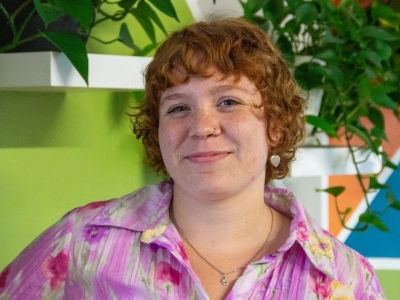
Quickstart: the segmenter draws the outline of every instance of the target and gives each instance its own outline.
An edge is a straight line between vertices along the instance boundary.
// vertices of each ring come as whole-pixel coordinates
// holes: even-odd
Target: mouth
[[[206,152],[200,152],[191,154],[185,157],[185,158],[191,162],[196,163],[209,163],[217,161],[229,155],[231,153],[224,151],[210,151]]]

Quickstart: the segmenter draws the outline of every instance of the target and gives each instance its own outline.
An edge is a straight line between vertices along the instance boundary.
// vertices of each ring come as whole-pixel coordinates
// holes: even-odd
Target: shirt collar
[[[335,264],[333,246],[333,241],[334,237],[328,232],[322,229],[310,215],[305,211],[304,207],[300,202],[289,190],[266,185],[264,197],[266,203],[278,211],[292,218],[290,231],[290,235],[286,242],[277,252],[283,252],[288,250],[294,243],[298,243],[302,248],[313,265],[319,270],[336,281],[338,278],[337,269]]]
[[[140,189],[118,199],[107,203],[97,216],[90,223],[91,225],[119,227],[136,231],[142,231],[141,242],[150,243],[162,236],[164,232],[170,230],[169,207],[172,199],[173,191],[173,186],[171,182],[161,182],[160,184],[146,186]],[[286,189],[274,187],[270,185],[266,185],[264,194],[265,202],[276,210],[292,218],[290,233],[289,237],[283,246],[277,251],[278,253],[286,251],[297,242],[303,249],[313,265],[322,272],[336,280],[337,278],[337,271],[334,262],[332,236],[317,225],[310,215],[305,211],[302,205],[291,192]]]
[[[167,182],[162,182],[157,185],[149,185],[142,188],[120,198],[109,202],[90,223],[91,225],[119,227],[136,231],[145,231],[149,229],[153,229],[162,224],[166,225],[169,221],[169,215],[168,211],[172,197],[172,185]]]

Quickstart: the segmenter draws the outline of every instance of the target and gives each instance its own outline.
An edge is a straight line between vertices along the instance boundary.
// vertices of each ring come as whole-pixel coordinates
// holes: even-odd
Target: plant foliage
[[[332,137],[338,137],[345,140],[351,154],[357,173],[356,175],[367,204],[367,211],[359,217],[360,226],[351,230],[364,230],[371,224],[382,230],[387,229],[379,217],[383,212],[373,211],[369,204],[369,193],[377,189],[388,189],[388,208],[398,208],[400,203],[390,191],[390,187],[381,184],[377,181],[376,174],[361,174],[358,165],[363,162],[356,160],[355,151],[363,151],[382,157],[383,167],[396,168],[381,147],[382,141],[387,139],[382,109],[388,109],[399,119],[400,90],[399,67],[395,62],[399,60],[400,36],[399,32],[400,15],[380,0],[359,2],[354,0],[339,0],[334,3],[330,0],[250,0],[241,2],[244,9],[244,18],[256,24],[271,35],[287,60],[293,66],[295,77],[303,89],[321,88],[324,92],[321,107],[318,116],[306,116],[306,121],[315,127],[313,134],[323,132]],[[295,58],[299,55],[308,55],[312,59],[295,67]],[[336,198],[345,190],[335,187],[324,190]],[[341,223],[346,227],[345,220],[350,210],[342,212],[337,208]],[[353,146],[354,136],[362,142],[361,149],[357,150]],[[369,176],[369,187],[362,181],[365,176]]]
[[[158,15],[160,13],[172,18],[179,22],[179,20],[171,0],[122,0],[113,2],[106,0],[81,0],[77,1],[61,0],[27,0],[22,2],[14,11],[9,11],[4,4],[0,0],[0,12],[6,19],[12,34],[12,41],[5,45],[0,45],[0,53],[12,51],[17,46],[39,38],[44,37],[57,47],[60,51],[65,53],[73,65],[88,84],[88,62],[86,46],[79,36],[63,32],[37,32],[30,36],[22,38],[23,34],[27,29],[27,24],[34,14],[38,14],[46,27],[66,15],[70,16],[78,22],[77,32],[81,36],[86,36],[97,40],[105,44],[119,42],[132,49],[136,55],[144,55],[155,48],[157,44],[155,33],[156,27],[166,34],[166,30]],[[92,34],[92,29],[101,23],[112,21],[120,22],[120,26],[119,35],[114,39],[106,41]],[[151,40],[151,44],[142,49],[134,43],[134,39],[125,21],[128,18],[133,18],[137,20]],[[25,20],[20,25],[15,21],[22,11],[30,9]]]

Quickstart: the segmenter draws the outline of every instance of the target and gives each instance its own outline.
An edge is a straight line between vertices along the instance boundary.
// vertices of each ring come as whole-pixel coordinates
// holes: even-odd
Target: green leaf
[[[393,52],[391,47],[386,43],[380,40],[377,40],[375,44],[375,51],[378,56],[380,59],[381,60],[385,60],[389,59],[392,55]]]
[[[389,231],[389,230],[382,220],[376,215],[372,213],[367,212],[365,213],[364,213],[359,216],[359,221],[360,223],[364,223],[372,225],[383,231]]]
[[[327,49],[322,52],[316,54],[315,56],[316,58],[328,63],[332,63],[334,64],[338,63],[339,59],[337,55],[334,51],[330,49]]]
[[[383,139],[387,141],[388,141],[388,139],[386,133],[382,129],[375,127],[374,126],[371,130],[371,135],[375,137],[377,137],[381,139]]]
[[[369,38],[374,38],[374,39],[390,41],[394,41],[398,39],[397,37],[389,33],[389,32],[382,28],[373,26],[364,26],[360,31],[361,36]]]
[[[36,10],[43,21],[46,27],[52,22],[59,18],[63,12],[61,9],[51,4],[47,3],[43,3],[39,0],[33,0],[34,5]]]
[[[368,109],[368,114],[367,116],[368,118],[375,126],[376,127],[382,130],[384,130],[384,119],[383,115],[381,111],[375,108],[372,107]]]
[[[378,149],[368,133],[368,132],[365,131],[364,128],[357,127],[350,124],[346,124],[345,126],[348,131],[353,133],[359,137],[365,142],[369,149],[371,149],[374,153],[378,153]]]
[[[248,8],[250,13],[253,14],[254,14],[264,7],[270,1],[268,0],[248,0],[247,3]]]
[[[391,97],[384,93],[381,93],[375,92],[373,93],[372,93],[371,97],[375,104],[376,104],[382,107],[388,108],[394,111],[394,112],[398,112],[399,111],[396,102],[394,102],[391,98]]]
[[[274,28],[278,29],[279,28],[279,24],[281,23],[283,19],[287,17],[287,15],[285,12],[285,3],[282,1],[269,1],[267,5],[263,7],[263,12],[265,17],[271,20],[271,21],[274,25]]]
[[[360,55],[364,56],[367,60],[373,63],[377,68],[381,69],[382,67],[381,61],[379,56],[377,53],[370,49],[365,49]]]
[[[304,89],[309,90],[313,88],[317,87],[321,85],[323,81],[323,74],[321,74],[321,67],[318,63],[310,62],[306,62],[308,63],[303,63],[300,65],[296,67],[295,72],[294,74],[295,78]]]
[[[390,188],[390,186],[385,184],[381,184],[377,179],[375,175],[372,174],[371,176],[370,174],[369,189],[383,189]]]
[[[276,43],[279,49],[282,53],[285,59],[289,62],[293,64],[295,59],[295,55],[293,51],[291,42],[288,40],[286,36],[282,35],[280,35]]]
[[[123,0],[118,2],[117,1],[118,6],[124,9],[125,10],[129,10],[134,6],[137,1],[138,0]]]
[[[319,190],[321,189],[316,189],[319,191],[325,192],[334,196],[335,197],[337,197],[344,192],[345,188],[344,186],[337,186],[333,187],[328,187],[330,188]]]
[[[339,44],[343,44],[345,41],[333,35],[330,28],[327,28],[326,32],[325,33],[325,41],[328,43]]]
[[[372,16],[373,16],[375,20],[380,19],[384,21],[391,27],[398,31],[399,29],[400,20],[400,16],[392,9],[388,6],[383,4],[376,0],[372,8]]]
[[[332,136],[336,137],[338,136],[334,126],[325,119],[317,116],[311,115],[306,115],[305,118],[306,122],[316,127],[321,129],[329,135]]]
[[[68,1],[64,0],[54,0],[54,4],[66,13],[76,19],[83,27],[88,32],[94,16],[94,7],[91,0]]]
[[[313,4],[305,2],[298,7],[295,12],[295,17],[298,23],[311,24],[314,20],[315,16],[319,13],[318,12]]]
[[[134,42],[131,36],[128,28],[126,23],[124,21],[121,25],[119,34],[118,38],[118,42],[119,41],[128,47],[136,51],[140,51],[140,49]]]
[[[136,18],[143,28],[154,45],[155,43],[156,45],[155,32],[155,31],[152,23],[150,18],[146,15],[142,13],[144,12],[138,7],[136,9],[132,9],[131,11],[132,15]]]
[[[60,51],[64,52],[67,57],[75,68],[82,77],[88,86],[88,58],[86,49],[84,43],[78,37],[74,35],[69,33],[51,32],[41,32],[42,37],[43,36],[57,47]]]
[[[138,6],[137,8],[144,14],[148,16],[158,27],[162,30],[165,35],[167,35],[167,32],[164,26],[158,16],[155,12],[151,7],[150,5],[143,1],[141,1]]]
[[[382,162],[383,166],[390,168],[394,170],[397,170],[398,168],[398,166],[391,161],[388,157],[388,156],[384,151],[381,155],[382,159]]]
[[[144,47],[138,51],[135,52],[135,55],[138,56],[145,56],[157,48],[157,44],[152,43]]]
[[[343,81],[343,74],[342,70],[338,67],[337,66],[328,64],[329,65],[323,66],[318,65],[315,69],[318,73],[322,74],[323,76],[332,80],[337,83],[339,83]]]
[[[400,210],[400,200],[399,202],[392,191],[389,191],[386,195],[386,199],[389,207],[393,208],[397,210]]]
[[[168,16],[173,18],[177,21],[180,22],[177,15],[174,7],[171,1],[172,0],[149,0],[156,8]]]

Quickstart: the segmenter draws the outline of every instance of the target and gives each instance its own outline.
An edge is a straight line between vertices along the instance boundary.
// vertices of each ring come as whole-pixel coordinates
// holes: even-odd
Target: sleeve
[[[19,254],[17,258],[3,270],[0,276],[0,300],[4,300],[29,299],[33,300],[40,299],[64,299],[64,287],[68,265],[69,249],[74,223],[76,213],[73,211],[64,216],[59,222],[52,226],[44,232]]]

